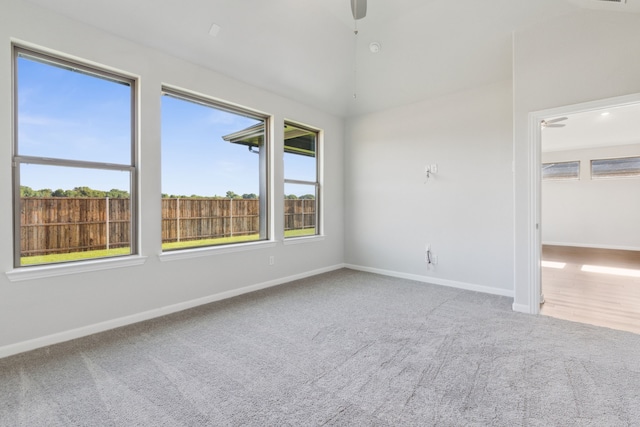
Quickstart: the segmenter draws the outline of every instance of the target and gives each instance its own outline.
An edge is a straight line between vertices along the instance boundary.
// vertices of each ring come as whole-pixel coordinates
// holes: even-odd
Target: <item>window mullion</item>
[[[132,171],[136,168],[130,165],[106,163],[75,160],[51,158],[32,156],[14,156],[14,162],[18,164],[32,164],[56,166],[61,166],[81,168],[94,169],[121,171]]]

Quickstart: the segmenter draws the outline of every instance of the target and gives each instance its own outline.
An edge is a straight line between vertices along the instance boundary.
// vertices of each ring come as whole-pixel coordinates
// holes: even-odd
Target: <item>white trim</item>
[[[137,256],[114,257],[60,264],[52,264],[40,266],[27,266],[14,269],[5,273],[8,279],[12,282],[23,281],[37,279],[48,278],[57,276],[68,275],[112,269],[142,265],[146,262],[147,256]]]
[[[518,226],[517,215],[518,211],[517,206],[518,197],[516,168],[517,160],[517,138],[516,116],[514,106],[517,105],[516,98],[516,79],[512,78],[511,84],[512,104],[512,115],[511,117],[512,135],[512,206],[512,263],[513,261],[512,275],[514,287],[514,301],[515,299],[515,286],[518,282],[518,272],[516,267],[518,264],[517,252],[518,242]],[[511,75],[516,76],[516,36],[514,30],[511,39]],[[516,311],[515,308],[516,306],[515,301],[512,306],[512,310]]]
[[[535,314],[537,313],[532,313],[530,312],[530,308],[528,305],[512,303],[512,310],[515,312],[517,312],[529,314]]]
[[[527,263],[529,274],[528,290],[529,298],[528,312],[534,314],[538,314],[540,310],[540,302],[541,288],[540,277],[541,245],[540,230],[536,230],[535,225],[540,224],[541,212],[540,214],[541,187],[540,170],[541,136],[540,121],[556,117],[586,112],[608,108],[636,104],[640,103],[640,93],[628,95],[598,100],[533,112],[529,113],[528,132],[529,160],[529,192],[530,208],[527,225],[529,229],[528,256]],[[514,310],[521,312],[525,304],[518,304],[518,309],[514,306]]]
[[[219,246],[203,247],[188,249],[183,249],[164,252],[158,255],[158,258],[163,262],[196,258],[228,253],[241,252],[258,249],[271,248],[276,246],[276,241],[259,241],[257,242],[251,242],[241,243]]]
[[[529,168],[530,183],[529,198],[530,208],[527,225],[530,245],[527,252],[529,262],[528,269],[530,277],[528,295],[529,293],[529,305],[525,311],[524,304],[514,304],[513,309],[517,311],[534,314],[539,314],[540,305],[541,283],[541,272],[540,268],[541,258],[541,184],[542,180],[541,173],[541,121],[549,118],[546,113],[543,118],[538,112],[529,114],[528,126],[529,140],[537,142],[529,145],[529,157],[530,161]]]
[[[587,248],[598,249],[617,250],[640,251],[640,247],[621,246],[611,245],[589,244],[572,243],[554,242],[542,242],[543,245],[554,246],[558,246]]]
[[[283,242],[285,246],[290,245],[308,243],[325,240],[325,236],[321,235],[315,235],[311,236],[291,237],[289,237],[284,239]]]
[[[509,290],[489,287],[481,285],[436,278],[420,275],[399,272],[374,268],[349,264],[345,264],[345,267],[350,269],[378,274],[393,277],[411,280],[437,285],[483,293],[509,297],[513,298],[514,294],[513,290]]]
[[[87,336],[101,332],[174,313],[210,303],[230,298],[263,289],[287,283],[297,280],[340,269],[345,267],[342,263],[332,266],[256,284],[237,289],[231,290],[208,296],[147,311],[102,322],[17,343],[0,347],[0,358],[6,357],[39,348]]]

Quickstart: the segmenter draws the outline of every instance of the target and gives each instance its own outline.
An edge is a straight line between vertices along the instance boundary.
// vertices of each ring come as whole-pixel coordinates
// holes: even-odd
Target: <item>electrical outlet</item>
[[[436,174],[438,171],[438,165],[436,164],[431,164],[430,167],[430,171],[432,174]]]
[[[270,256],[269,259],[269,265],[274,265],[275,263],[275,258],[274,256]]]

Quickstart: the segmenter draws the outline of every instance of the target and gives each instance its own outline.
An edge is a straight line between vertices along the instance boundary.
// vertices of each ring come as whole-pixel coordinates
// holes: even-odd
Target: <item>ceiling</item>
[[[585,112],[567,115],[567,120],[561,121],[566,126],[555,128],[544,128],[542,134],[542,152],[560,151],[586,148],[633,144],[640,144],[640,103],[610,108],[606,108]]]
[[[401,105],[511,78],[511,48],[512,32],[538,22],[585,8],[600,8],[631,12],[640,12],[640,0],[628,0],[623,6],[609,1],[585,0],[369,0],[366,17],[357,22],[359,36],[355,36],[349,0],[270,0],[26,0],[33,3],[122,37],[160,50],[245,82],[343,117],[351,116]],[[369,44],[374,41],[381,43],[381,51],[373,55],[369,50]],[[213,23],[220,27],[216,35],[209,34]]]

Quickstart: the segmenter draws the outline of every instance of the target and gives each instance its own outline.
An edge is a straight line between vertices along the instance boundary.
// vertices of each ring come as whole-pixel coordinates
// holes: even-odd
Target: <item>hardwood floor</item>
[[[542,291],[545,301],[541,308],[541,314],[563,319],[628,331],[640,334],[640,251],[609,250],[545,245],[542,251]]]

